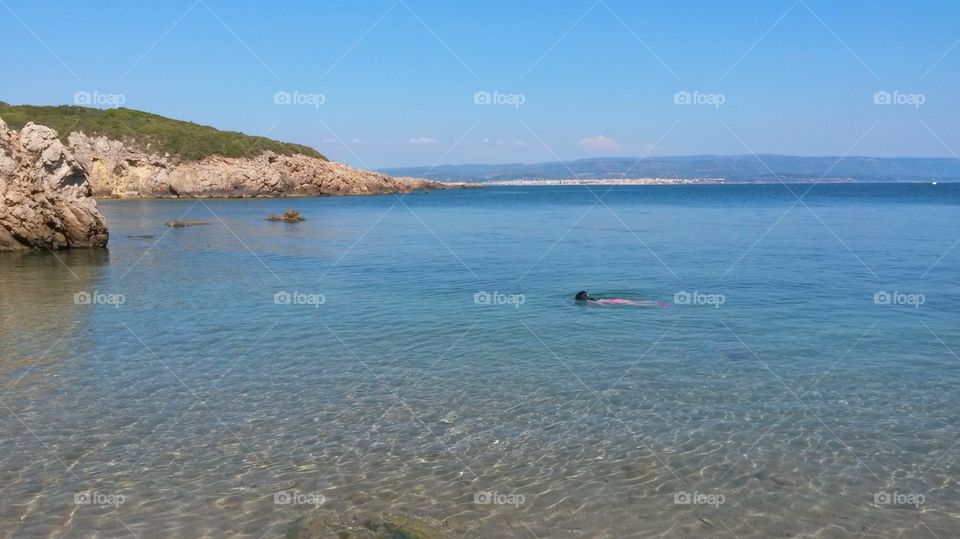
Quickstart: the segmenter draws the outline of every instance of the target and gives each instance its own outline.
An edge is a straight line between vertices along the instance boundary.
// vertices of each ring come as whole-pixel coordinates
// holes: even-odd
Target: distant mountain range
[[[715,178],[731,182],[754,183],[783,181],[802,182],[816,181],[831,182],[923,182],[934,181],[951,182],[960,181],[960,159],[944,158],[807,157],[778,155],[742,155],[726,156],[705,155],[691,156],[637,158],[597,158],[529,164],[473,164],[387,168],[380,170],[392,176],[411,176],[443,181],[464,181],[477,182],[542,179],[612,179],[635,178]]]

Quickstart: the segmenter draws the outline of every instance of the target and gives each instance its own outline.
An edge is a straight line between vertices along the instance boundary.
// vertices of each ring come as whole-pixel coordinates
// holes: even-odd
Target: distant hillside
[[[777,155],[739,155],[735,156],[690,156],[645,158],[638,161],[633,158],[600,158],[530,164],[507,164],[491,165],[471,164],[424,167],[387,168],[381,171],[390,175],[419,177],[443,181],[471,181],[475,182],[526,179],[600,179],[656,177],[661,178],[720,178],[731,182],[824,181],[895,182],[938,181],[960,181],[960,160],[948,158],[803,157]]]
[[[162,155],[166,153],[183,161],[195,161],[215,155],[231,158],[254,157],[267,150],[283,155],[300,154],[325,160],[328,159],[314,149],[306,146],[281,142],[263,137],[246,135],[238,132],[227,131],[126,108],[102,109],[74,106],[37,106],[23,105],[13,106],[0,101],[0,116],[12,129],[19,130],[29,121],[53,128],[65,144],[71,132],[81,131],[91,136],[101,135],[112,139],[119,140],[143,150]]]

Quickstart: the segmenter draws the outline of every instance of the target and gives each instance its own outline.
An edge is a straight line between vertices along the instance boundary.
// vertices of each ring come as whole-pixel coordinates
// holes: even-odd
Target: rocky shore
[[[408,193],[412,191],[471,187],[463,184],[450,184],[414,178],[398,178],[333,162],[308,147],[301,154],[298,146],[288,154],[267,150],[258,153],[255,145],[248,157],[226,157],[210,155],[194,160],[152,150],[143,140],[119,140],[101,136],[91,136],[79,131],[69,133],[64,142],[52,128],[30,122],[23,123],[20,131],[9,129],[0,117],[0,251],[106,246],[108,238],[106,222],[96,207],[95,198],[225,198],[363,195]]]
[[[441,189],[461,186],[411,178],[397,178],[302,154],[282,155],[269,151],[247,158],[230,158],[212,156],[196,161],[187,161],[143,150],[129,143],[100,136],[92,137],[80,132],[69,134],[67,146],[86,171],[95,197],[110,198],[224,198],[358,195],[405,193],[416,190]]]
[[[45,126],[28,123],[19,131],[10,130],[0,118],[0,251],[97,247],[105,247],[108,240],[107,225],[96,204],[84,167],[59,140],[55,131]]]

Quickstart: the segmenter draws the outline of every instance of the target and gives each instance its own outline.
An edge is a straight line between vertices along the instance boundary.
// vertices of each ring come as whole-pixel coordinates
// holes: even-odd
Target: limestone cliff
[[[267,151],[253,157],[232,158],[209,156],[195,161],[181,160],[171,156],[152,153],[130,143],[101,136],[91,137],[79,131],[68,136],[68,147],[87,172],[95,196],[126,198],[155,197],[206,197],[210,198],[351,195],[403,193],[419,189],[446,188],[446,184],[411,178],[394,178],[380,173],[353,168],[343,164],[301,154],[283,155]]]

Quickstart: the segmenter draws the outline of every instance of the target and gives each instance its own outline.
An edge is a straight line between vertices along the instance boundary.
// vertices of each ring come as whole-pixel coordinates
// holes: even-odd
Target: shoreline
[[[341,198],[397,195],[424,194],[437,191],[484,188],[484,184],[465,182],[440,182],[429,180],[433,184],[426,187],[417,187],[409,190],[394,192],[377,192],[333,194],[302,194],[294,193],[277,196],[242,195],[234,196],[230,195],[220,196],[216,195],[202,196],[104,196],[94,194],[92,198],[97,201],[153,200],[248,200],[252,199],[269,200],[321,198]]]
[[[477,182],[477,185],[494,187],[505,186],[624,186],[701,185],[812,185],[816,184],[833,185],[919,185],[960,184],[960,182],[932,182],[923,180],[911,181],[860,181],[847,179],[823,180],[810,180],[792,179],[788,181],[748,181],[717,179],[674,179],[652,178],[640,178],[636,179],[586,179],[582,180],[572,179],[542,180],[509,180],[482,182]]]
[[[690,178],[680,179],[656,178],[639,178],[635,179],[560,179],[528,180],[506,180],[483,182],[476,182],[482,186],[577,186],[586,185],[609,186],[685,185],[809,185],[813,184],[874,185],[927,184],[937,185],[941,183],[947,184],[960,182],[932,182],[923,180],[911,181],[860,181],[849,179],[818,180],[814,179],[807,180],[793,179],[786,181],[753,181],[731,180],[717,178],[703,179]]]
[[[573,185],[711,185],[728,183],[725,179],[717,178],[641,178],[621,179],[609,178],[607,179],[562,179],[504,180],[485,182],[477,182],[481,185],[498,186],[520,186],[539,185],[550,186]]]
[[[839,180],[831,181],[797,180],[779,182],[771,181],[752,182],[717,179],[649,179],[619,180],[613,179],[579,180],[561,179],[559,180],[510,180],[486,182],[438,182],[441,187],[415,189],[410,191],[391,193],[306,194],[292,194],[280,196],[129,196],[122,197],[112,196],[92,196],[97,201],[172,200],[269,200],[294,199],[370,197],[396,195],[425,194],[435,191],[480,189],[492,187],[547,187],[580,186],[709,186],[717,185],[734,186],[785,185],[935,185],[960,185],[960,182],[894,181],[871,181]]]

